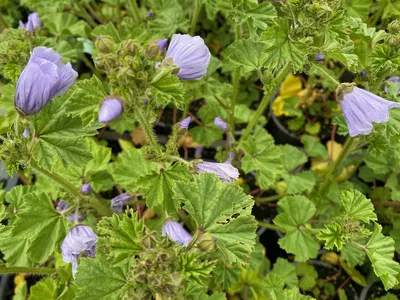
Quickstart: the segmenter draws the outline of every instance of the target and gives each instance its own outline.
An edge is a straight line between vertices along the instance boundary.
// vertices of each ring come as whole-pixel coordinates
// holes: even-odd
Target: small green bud
[[[150,58],[154,58],[159,56],[161,54],[161,50],[159,45],[156,41],[152,41],[154,42],[149,43],[146,48],[146,53]]]
[[[198,238],[197,242],[197,246],[202,250],[206,252],[212,252],[215,250],[216,246],[216,239],[209,233],[205,233]]]
[[[395,20],[393,21],[388,25],[388,29],[389,33],[394,34],[400,33],[400,22],[399,20]]]
[[[138,46],[134,40],[127,40],[123,42],[119,51],[118,54],[122,56],[131,55],[135,55],[136,51],[137,53]]]
[[[146,72],[140,71],[136,73],[136,80],[140,82],[143,82],[147,80],[148,76],[148,74]]]
[[[114,42],[110,37],[106,36],[98,36],[95,43],[96,48],[102,53],[109,54],[107,53],[112,53],[114,50]]]
[[[152,235],[151,233],[146,235],[145,235],[142,240],[143,245],[144,247],[149,249],[154,247],[156,244],[156,238],[153,233]]]

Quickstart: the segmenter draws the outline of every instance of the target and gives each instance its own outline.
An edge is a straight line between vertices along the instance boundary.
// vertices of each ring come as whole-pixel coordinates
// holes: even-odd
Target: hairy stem
[[[265,110],[274,92],[274,89],[271,89],[268,93],[264,93],[264,96],[259,106],[251,120],[244,131],[241,140],[243,141],[247,139],[251,131],[257,123],[258,120]],[[290,64],[288,63],[280,70],[275,79],[275,83],[278,87],[286,77],[287,75],[290,71]]]
[[[254,198],[255,202],[262,204],[262,203],[271,202],[278,200],[284,197],[286,195],[282,194],[284,195],[276,194],[278,195],[268,196],[270,197],[266,197]]]
[[[56,272],[56,269],[52,268],[46,268],[26,267],[6,267],[2,266],[1,268],[0,266],[0,274],[7,274],[22,273],[35,274],[39,274],[43,275],[52,274]]]
[[[194,12],[192,17],[190,29],[189,33],[192,37],[193,36],[195,32],[195,28],[197,23],[198,18],[201,8],[201,0],[194,0]]]
[[[324,175],[324,176],[328,182],[330,177],[334,172],[335,172],[345,158],[350,152],[355,140],[355,138],[351,137],[349,137],[346,141],[344,146],[341,151],[337,159],[329,167]]]
[[[140,108],[136,106],[135,109],[136,115],[140,124],[144,131],[144,132],[148,139],[151,147],[156,151],[156,153],[160,154],[160,150],[159,146],[157,142],[156,136],[150,124],[143,115],[141,110]]]

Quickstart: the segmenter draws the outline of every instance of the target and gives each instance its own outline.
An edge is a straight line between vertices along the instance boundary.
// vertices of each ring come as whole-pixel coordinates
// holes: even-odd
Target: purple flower
[[[147,105],[149,101],[147,100],[149,99],[143,99],[143,103],[146,105]]]
[[[32,115],[42,110],[47,103],[53,98],[62,94],[70,88],[79,74],[73,70],[70,63],[65,64],[61,62],[61,55],[52,50],[54,49],[43,47],[34,48],[29,61],[19,78],[17,83],[14,103],[17,109],[25,115]]]
[[[61,212],[62,211],[66,210],[68,207],[68,203],[66,201],[62,200],[60,200],[57,205],[56,210]]]
[[[153,12],[149,11],[147,14],[147,15],[149,18],[154,16]]]
[[[217,163],[205,162],[197,164],[197,168],[196,172],[199,173],[204,173],[202,172],[211,173],[215,173],[220,179],[221,180],[225,182],[230,182],[237,179],[239,176],[239,171],[234,167],[230,164],[234,156],[232,158],[231,155],[225,163]]]
[[[34,31],[35,27],[41,27],[42,25],[42,23],[37,12],[36,12],[29,14],[27,23],[25,24],[21,21],[19,21],[19,26],[29,31]]]
[[[323,61],[325,59],[324,55],[320,54],[319,53],[316,57],[316,61]]]
[[[111,200],[111,209],[114,211],[119,213],[122,212],[123,205],[131,199],[131,195],[127,194],[128,193],[124,193],[117,196]]]
[[[360,72],[360,76],[364,77],[367,76],[367,72],[364,70]]]
[[[75,214],[73,214],[68,216],[67,215],[67,219],[72,223],[76,222],[75,221]],[[76,218],[78,222],[82,222],[84,218],[82,214],[79,212],[78,211],[77,217],[78,218]]]
[[[94,232],[89,226],[81,225],[77,225],[70,230],[63,242],[61,246],[62,253],[62,257],[63,261],[72,264],[72,272],[75,277],[79,254],[84,250],[84,254],[90,257],[95,257],[96,253],[96,245],[98,237]]]
[[[122,112],[123,107],[121,102],[117,99],[113,98],[109,98],[109,99],[104,100],[101,106],[98,116],[98,121],[103,123],[107,123],[119,117]]]
[[[91,188],[90,184],[83,184],[81,187],[81,192],[84,194],[88,194],[90,192]]]
[[[196,146],[195,153],[195,158],[200,158],[202,155],[202,151],[203,153],[204,147],[202,146],[198,146],[197,148]]]
[[[396,83],[399,87],[398,94],[400,94],[400,78],[399,76],[396,76],[392,77],[388,79],[387,78],[387,82],[392,82]],[[387,94],[388,92],[388,87],[385,83],[384,90]]]
[[[228,128],[228,124],[221,119],[220,117],[216,117],[214,120],[214,124],[219,127],[222,131],[226,131]]]
[[[24,130],[22,135],[24,136],[22,137],[29,138],[30,134],[30,130],[29,127],[26,127]]]
[[[190,241],[192,240],[192,237],[178,222],[170,220],[166,222],[162,228],[162,235],[164,236],[166,235],[178,244],[183,244],[188,247]]]
[[[163,51],[167,48],[168,40],[168,38],[164,38],[166,39],[157,40],[156,42],[159,46],[160,50]]]
[[[188,129],[191,119],[190,115],[189,117],[188,117],[184,119],[180,122],[180,125],[182,129]]]
[[[373,128],[372,122],[379,123],[383,123],[389,121],[389,109],[396,107],[400,107],[400,103],[388,101],[374,94],[350,84],[341,84],[338,89],[338,97],[341,108],[349,130],[349,135],[353,137],[361,134],[366,135],[370,134]]]
[[[173,34],[172,38],[166,54],[166,58],[172,58],[174,64],[180,68],[178,75],[179,78],[185,80],[196,80],[202,78],[207,73],[207,69],[210,61],[211,55],[209,50],[200,36],[191,37],[190,35]]]
[[[69,206],[67,202],[63,200],[60,200],[57,205],[56,210],[60,212],[65,211],[68,207]],[[75,221],[75,214],[73,214],[68,216],[67,215],[67,219],[72,223],[76,222]],[[83,221],[84,217],[83,216],[80,212],[78,212],[77,217],[77,221],[79,222]]]

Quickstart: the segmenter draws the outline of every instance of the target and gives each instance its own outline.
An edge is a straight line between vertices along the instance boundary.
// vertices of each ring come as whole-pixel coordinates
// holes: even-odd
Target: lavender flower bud
[[[150,10],[147,14],[147,15],[149,18],[154,16],[154,15]]]
[[[228,128],[228,124],[221,119],[220,117],[216,117],[214,120],[214,124],[219,127],[222,131],[226,131]]]
[[[90,192],[91,188],[90,184],[83,184],[81,187],[81,192],[84,194],[88,194]]]
[[[205,162],[197,164],[197,168],[196,172],[199,173],[203,173],[203,172],[216,174],[219,177],[221,181],[226,182],[230,182],[237,179],[239,176],[239,171],[229,163],[225,162],[226,163],[218,163]]]
[[[66,201],[62,200],[60,200],[57,205],[56,210],[59,211],[63,211],[67,209],[68,207],[68,203]]]
[[[131,195],[127,194],[128,193],[124,193],[117,196],[111,200],[111,209],[114,211],[119,213],[122,212],[123,205],[128,202],[131,198]]]
[[[29,127],[26,127],[24,130],[22,135],[24,136],[22,137],[29,138],[30,134],[30,130]]]
[[[202,151],[203,153],[204,147],[202,146],[198,146],[197,148],[196,146],[195,153],[195,158],[200,158],[202,155]]]
[[[324,55],[320,54],[319,53],[316,57],[316,61],[323,61],[325,59]]]
[[[37,12],[35,12],[30,14],[29,14],[27,23],[25,24],[21,21],[19,21],[19,27],[22,28],[26,29],[28,31],[34,31],[35,27],[42,27],[42,23]]]
[[[143,103],[146,105],[147,105],[149,101],[147,100],[149,99],[143,99]]]
[[[101,106],[98,117],[98,121],[103,123],[107,123],[119,117],[122,112],[123,107],[121,102],[120,101],[120,100],[113,98],[108,99],[104,100]]]
[[[96,251],[96,245],[98,237],[94,232],[89,226],[79,225],[72,228],[67,235],[63,242],[61,246],[62,253],[62,257],[63,261],[72,264],[72,272],[75,277],[78,259],[78,257],[83,250],[86,256],[95,257]]]
[[[17,83],[14,103],[18,111],[26,115],[32,115],[42,110],[51,99],[62,94],[70,88],[79,74],[73,70],[70,63],[65,64],[61,62],[61,56],[52,49],[43,47],[34,48],[29,61],[19,78]]]
[[[364,70],[360,72],[360,76],[364,77],[367,76],[367,72]]]
[[[387,78],[387,82],[392,82],[396,83],[399,87],[400,88],[400,78],[399,76],[395,76],[393,77],[392,77],[388,79]],[[388,92],[388,87],[385,83],[384,90],[387,94]],[[400,89],[398,90],[398,94],[400,94]]]
[[[168,40],[168,38],[164,38],[166,39],[157,40],[156,42],[159,46],[160,50],[163,51],[167,48]]]
[[[164,236],[166,235],[178,244],[183,244],[188,247],[190,241],[192,240],[192,237],[178,222],[170,220],[166,222],[162,228],[162,235]]]
[[[189,117],[188,117],[184,119],[180,122],[180,125],[182,129],[188,129],[191,119],[190,115]]]
[[[348,126],[350,136],[365,135],[370,134],[373,128],[373,122],[378,123],[386,123],[389,119],[389,109],[396,107],[400,107],[400,103],[392,102],[384,99],[374,94],[350,84],[341,84],[338,88],[337,92],[340,105],[345,119]]]
[[[72,223],[76,222],[75,221],[75,214],[73,214],[68,216],[67,215],[67,219]],[[77,220],[78,222],[82,222],[84,218],[82,214],[79,211],[77,215]]]
[[[207,69],[210,61],[211,55],[209,50],[200,36],[191,37],[190,35],[173,34],[172,38],[166,54],[166,58],[172,58],[174,64],[180,68],[178,75],[179,78],[185,80],[196,80],[202,78],[207,73]]]

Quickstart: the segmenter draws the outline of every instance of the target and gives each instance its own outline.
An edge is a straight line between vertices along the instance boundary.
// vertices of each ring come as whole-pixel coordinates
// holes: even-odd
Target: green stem
[[[344,146],[341,151],[337,159],[333,162],[327,170],[325,175],[324,176],[326,179],[326,181],[329,181],[330,177],[337,169],[344,159],[349,153],[356,139],[352,137],[349,137],[346,141]]]
[[[194,246],[201,234],[201,233],[198,229],[195,234],[189,244],[187,248],[185,249],[188,251]]]
[[[340,84],[340,82],[334,78],[322,68],[318,65],[316,64],[314,64],[312,65],[327,77],[333,82],[338,85]]]
[[[156,152],[156,153],[160,154],[160,150],[159,146],[157,142],[156,136],[150,124],[143,115],[141,110],[142,109],[137,106],[135,108],[136,115],[138,119],[138,121],[143,129],[145,134],[147,137],[151,146]]]
[[[180,157],[176,156],[170,156],[170,159],[174,161],[178,161],[183,163],[187,165],[188,163],[189,165],[189,162]]]
[[[48,274],[52,274],[56,272],[56,269],[52,268],[45,268],[25,267],[2,267],[4,266],[0,267],[0,274],[8,274],[19,273],[38,274],[44,275]]]
[[[78,2],[75,2],[74,4],[76,9],[85,20],[89,23],[92,28],[97,27],[98,24],[95,22],[89,14],[87,10]]]
[[[140,14],[139,9],[137,5],[136,0],[129,0],[127,9],[128,9],[130,15],[133,15],[138,24],[142,22],[142,20]]]
[[[276,225],[272,224],[259,221],[258,224],[258,226],[273,230],[284,232],[286,232],[286,230]]]
[[[190,29],[189,33],[192,37],[194,35],[195,31],[195,29],[197,22],[201,7],[201,0],[194,0],[194,12],[192,17]]]
[[[94,16],[98,22],[104,25],[105,23],[106,25],[106,22],[96,11],[90,4],[85,4],[85,7],[89,10],[90,14]]]
[[[17,117],[15,123],[15,132],[17,137],[20,137],[20,115],[18,112]]]
[[[258,120],[265,110],[274,92],[274,89],[271,89],[268,93],[264,93],[264,96],[257,110],[249,123],[243,133],[241,140],[243,141],[247,139],[251,131],[257,123]],[[276,86],[280,86],[280,85],[290,71],[290,67],[291,67],[289,63],[287,63],[280,71],[277,75],[275,79],[275,84]]]
[[[268,196],[270,197],[254,198],[255,202],[260,203],[272,202],[280,199],[286,196],[283,194],[284,195],[277,194],[278,195]]]
[[[5,19],[0,15],[0,22],[4,28],[9,28],[9,26]]]
[[[100,75],[99,71],[95,68],[93,64],[85,55],[86,54],[82,54],[80,57],[80,58],[88,68],[92,71],[95,76],[96,74],[96,77],[100,77]]]

